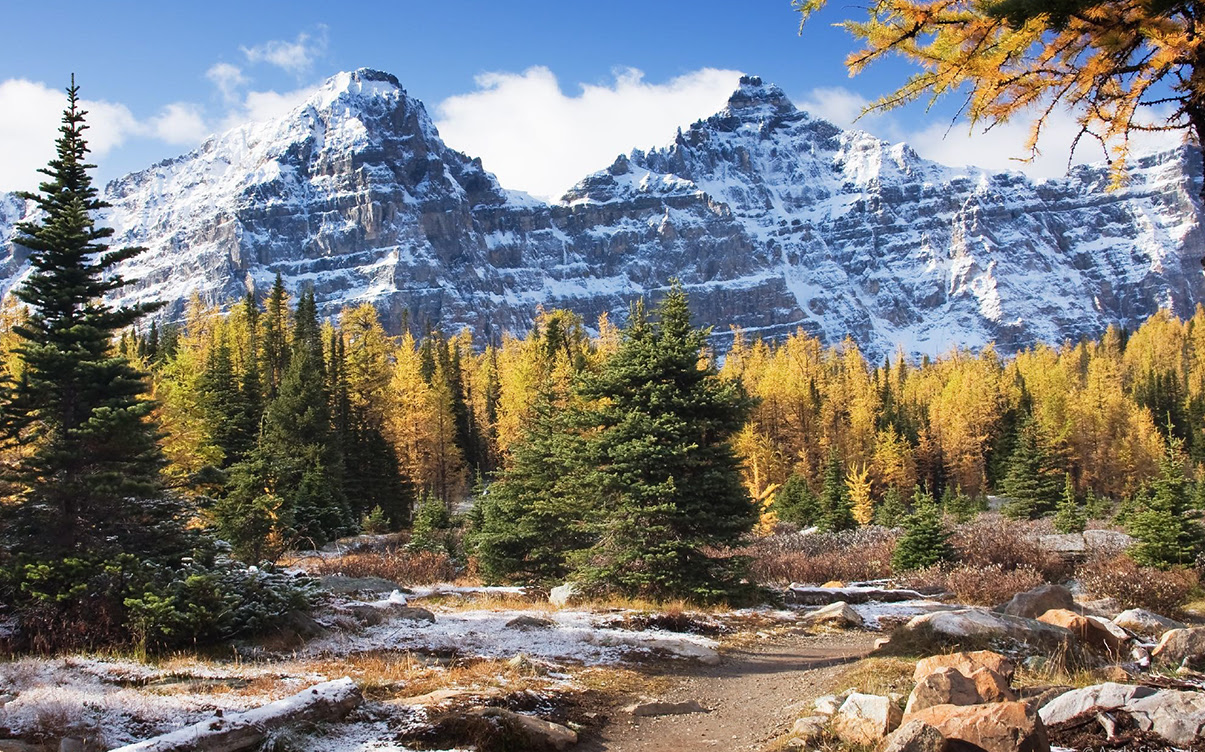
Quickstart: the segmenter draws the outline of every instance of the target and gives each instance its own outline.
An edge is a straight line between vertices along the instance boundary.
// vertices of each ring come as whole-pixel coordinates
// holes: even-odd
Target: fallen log
[[[362,697],[358,688],[349,677],[316,685],[297,694],[245,712],[220,716],[147,740],[115,749],[110,752],[186,752],[193,749],[202,752],[239,752],[256,748],[264,742],[271,731],[300,722],[341,720],[361,703]]]

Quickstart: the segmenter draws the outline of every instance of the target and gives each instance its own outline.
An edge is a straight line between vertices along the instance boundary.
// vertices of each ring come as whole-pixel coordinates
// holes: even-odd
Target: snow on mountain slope
[[[170,300],[176,313],[191,294],[226,303],[253,289],[263,291],[278,272],[292,288],[311,283],[325,312],[366,300],[378,304],[388,327],[468,326],[487,338],[528,326],[537,306],[564,306],[593,319],[604,311],[622,315],[632,297],[661,289],[675,276],[689,288],[698,322],[774,336],[801,327],[833,343],[849,334],[876,358],[900,345],[912,355],[996,341],[1006,352],[1031,343],[1097,335],[1110,323],[1133,326],[1163,305],[1184,316],[1205,296],[1199,211],[1200,157],[1185,149],[1134,159],[1127,188],[1108,194],[1106,167],[1077,167],[1067,178],[1035,184],[1018,174],[951,169],[920,158],[906,145],[890,145],[861,132],[843,130],[796,110],[779,89],[748,76],[724,110],[681,133],[664,148],[619,157],[609,168],[589,176],[551,206],[503,188],[482,164],[444,145],[425,110],[388,74],[364,69],[336,75],[289,116],[214,136],[195,151],[112,182],[106,192],[116,242],[150,247],[122,271],[138,281],[131,298]],[[23,202],[0,197],[0,239],[23,210]],[[13,280],[23,256],[9,244],[0,256],[0,275]]]

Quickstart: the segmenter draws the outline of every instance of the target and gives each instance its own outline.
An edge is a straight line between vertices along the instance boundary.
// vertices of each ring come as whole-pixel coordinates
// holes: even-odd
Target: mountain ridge
[[[779,88],[747,75],[722,111],[696,122],[663,147],[630,151],[548,204],[502,186],[481,162],[445,145],[425,108],[388,73],[364,69],[335,75],[287,116],[218,133],[190,152],[110,182],[105,191],[115,243],[146,245],[150,250],[121,269],[138,282],[125,300],[166,299],[176,314],[190,295],[227,304],[252,288],[263,292],[278,271],[291,289],[311,283],[325,314],[347,304],[374,301],[390,331],[436,325],[451,331],[465,325],[487,340],[528,328],[539,305],[572,308],[591,322],[602,312],[622,315],[630,299],[662,289],[673,276],[687,285],[698,322],[775,337],[800,327],[832,344],[850,336],[873,357],[901,348],[911,356],[995,343],[1006,352],[1035,343],[1098,335],[1110,323],[1131,327],[1163,306],[1185,316],[1204,298],[1197,163],[1184,148],[1132,159],[1129,186],[1109,194],[1107,166],[1079,166],[1066,177],[1034,183],[1018,173],[946,167],[860,131],[846,131],[797,109]],[[10,287],[23,268],[23,252],[6,239],[0,251],[0,274]],[[0,240],[8,238],[21,209],[11,197],[0,197]]]

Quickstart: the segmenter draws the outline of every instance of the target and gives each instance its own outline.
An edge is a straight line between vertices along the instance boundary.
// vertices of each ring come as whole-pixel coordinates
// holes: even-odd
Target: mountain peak
[[[310,98],[308,103],[320,109],[328,107],[340,99],[361,99],[394,98],[405,93],[396,77],[391,74],[370,68],[361,68],[353,71],[344,71],[336,74],[325,81]]]
[[[765,112],[779,115],[794,112],[795,106],[777,85],[764,83],[760,76],[742,76],[739,81],[739,87],[728,100],[727,109],[733,114],[743,116]]]

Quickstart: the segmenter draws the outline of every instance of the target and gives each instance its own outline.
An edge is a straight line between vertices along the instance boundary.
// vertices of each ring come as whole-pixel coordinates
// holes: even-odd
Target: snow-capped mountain
[[[772,337],[802,327],[831,343],[850,335],[875,357],[901,346],[911,355],[996,341],[1006,352],[1031,343],[1097,335],[1110,323],[1133,326],[1164,305],[1185,316],[1205,297],[1199,199],[1200,159],[1187,148],[1132,160],[1128,187],[1110,194],[1106,166],[1080,166],[1064,179],[1035,183],[1018,174],[952,169],[920,158],[910,148],[839,128],[797,110],[777,87],[745,77],[724,110],[678,134],[668,147],[621,156],[607,169],[589,176],[552,205],[503,189],[481,163],[444,145],[423,106],[387,74],[364,69],[335,76],[288,116],[215,135],[193,152],[114,181],[105,190],[116,243],[150,247],[122,272],[138,282],[130,297],[169,300],[177,313],[190,295],[230,302],[252,288],[264,290],[278,271],[292,288],[311,283],[325,312],[365,300],[377,303],[390,329],[469,326],[486,338],[528,327],[538,305],[574,308],[590,322],[605,310],[622,316],[631,298],[658,290],[676,276],[688,287],[698,322]],[[0,197],[0,239],[27,208],[13,197]],[[0,256],[0,275],[16,279],[24,252],[7,242]]]

